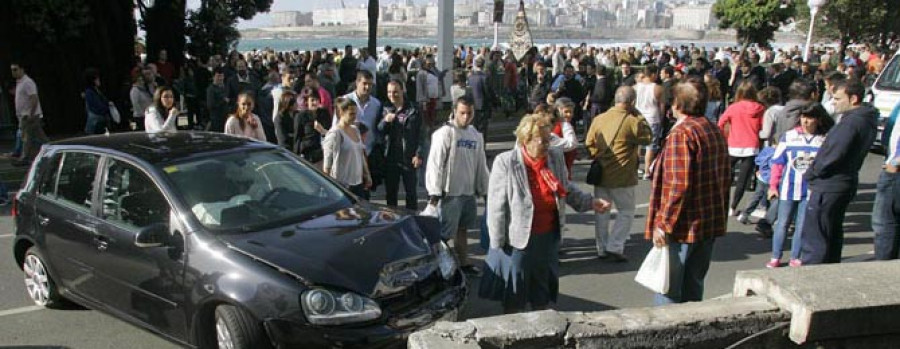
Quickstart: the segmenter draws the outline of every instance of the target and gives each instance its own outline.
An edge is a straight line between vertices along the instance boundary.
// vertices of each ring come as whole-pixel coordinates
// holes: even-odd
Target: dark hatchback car
[[[66,140],[46,145],[30,170],[23,189],[15,198],[13,211],[17,227],[13,254],[24,272],[27,292],[38,305],[53,306],[66,299],[107,313],[182,345],[207,348],[314,347],[364,347],[403,346],[406,335],[441,319],[454,319],[466,296],[465,280],[447,246],[440,240],[438,223],[434,218],[416,216],[361,201],[306,163],[274,145],[214,133],[130,133]]]

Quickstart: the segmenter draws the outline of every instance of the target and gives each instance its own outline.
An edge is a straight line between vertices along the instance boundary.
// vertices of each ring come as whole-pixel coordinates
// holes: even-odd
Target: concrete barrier
[[[657,307],[624,309],[600,312],[558,312],[551,310],[474,319],[461,322],[440,322],[431,328],[414,333],[409,338],[408,349],[472,348],[781,348],[900,348],[900,295],[896,291],[900,283],[900,261],[894,262],[876,262],[746,271],[737,273],[733,298],[720,298],[698,302]]]
[[[791,314],[790,338],[797,343],[854,337],[893,334],[900,333],[900,261],[821,265],[798,268],[783,268],[772,270],[750,270],[737,273],[733,296],[759,295]]]
[[[412,349],[459,348],[637,348],[721,348],[782,323],[785,328],[790,316],[761,297],[745,297],[712,300],[704,302],[657,307],[626,309],[593,313],[544,311],[475,319],[456,323],[438,323],[433,328],[415,333],[409,338],[408,347]],[[766,347],[773,348],[778,347],[767,343]],[[776,337],[783,338],[782,333]]]

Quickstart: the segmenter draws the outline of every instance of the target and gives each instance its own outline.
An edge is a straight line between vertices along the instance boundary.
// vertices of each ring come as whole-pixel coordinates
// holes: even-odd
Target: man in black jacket
[[[874,107],[861,104],[865,94],[865,86],[857,80],[849,80],[835,86],[834,102],[836,110],[844,115],[841,121],[829,133],[811,166],[804,174],[804,179],[808,181],[811,194],[808,200],[805,219],[802,229],[802,246],[801,259],[803,264],[840,263],[843,243],[843,223],[848,205],[858,190],[858,173],[876,137],[876,124],[879,113]]]
[[[607,77],[607,70],[606,66],[601,65],[596,67],[596,80],[593,88],[590,92],[588,100],[590,104],[590,111],[587,117],[592,118],[606,112],[610,108],[614,93],[612,90],[610,81]]]
[[[391,80],[387,86],[388,101],[383,106],[382,118],[377,125],[378,133],[385,137],[385,153],[384,178],[387,205],[397,207],[399,183],[402,176],[405,193],[405,207],[412,210],[417,210],[417,170],[422,164],[424,156],[422,147],[424,134],[422,130],[422,121],[419,111],[414,103],[407,101],[404,95],[404,83],[397,80]]]

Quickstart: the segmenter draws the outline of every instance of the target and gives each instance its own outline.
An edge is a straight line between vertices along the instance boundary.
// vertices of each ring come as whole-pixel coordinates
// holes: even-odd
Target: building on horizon
[[[712,4],[705,4],[701,5],[689,5],[677,7],[672,10],[672,29],[678,29],[703,30],[715,29],[718,25],[718,18],[714,15]]]
[[[271,27],[294,27],[313,26],[313,12],[287,11],[279,11],[271,13]]]

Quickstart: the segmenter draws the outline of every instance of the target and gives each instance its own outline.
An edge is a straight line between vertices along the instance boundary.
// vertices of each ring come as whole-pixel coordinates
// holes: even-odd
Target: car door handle
[[[44,216],[42,215],[38,215],[38,219],[39,225],[44,226],[45,226],[49,225],[50,221],[49,217]]]
[[[109,246],[109,239],[107,236],[96,234],[94,240],[96,244],[98,251],[103,252],[107,250]]]
[[[90,225],[82,224],[83,223],[72,222],[71,224],[80,230],[86,232],[96,235],[97,231],[96,227]]]

